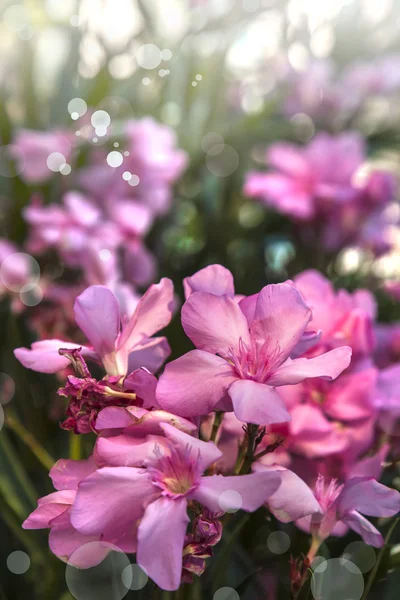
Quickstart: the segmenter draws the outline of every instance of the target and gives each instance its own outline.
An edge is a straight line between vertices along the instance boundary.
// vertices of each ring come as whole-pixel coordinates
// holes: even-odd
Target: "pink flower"
[[[193,292],[182,308],[182,326],[197,348],[167,365],[157,387],[157,399],[164,409],[186,417],[205,415],[214,410],[233,410],[240,421],[266,425],[291,420],[285,405],[276,391],[277,386],[296,384],[310,377],[336,378],[349,364],[351,352],[349,347],[337,348],[329,353],[311,359],[290,357],[303,336],[311,317],[311,311],[304,302],[299,292],[289,283],[265,286],[258,295],[245,298],[238,303],[227,295],[220,296],[203,291]]]
[[[173,285],[171,280],[164,278],[157,284],[153,284],[142,297],[130,319],[121,323],[120,307],[117,299],[113,292],[104,286],[90,286],[76,299],[74,309],[76,322],[92,345],[82,347],[82,355],[101,361],[108,374],[123,376],[139,367],[147,367],[152,373],[158,369],[169,353],[169,347],[165,337],[150,338],[153,334],[167,325],[172,317],[173,293]],[[32,344],[32,349],[19,348],[14,351],[15,356],[26,367],[43,373],[53,373],[65,368],[69,362],[68,358],[59,354],[59,348],[76,349],[82,346],[72,343],[53,339],[39,341]]]
[[[20,170],[22,171],[21,176],[23,180],[30,184],[41,183],[51,178],[54,175],[47,165],[47,160],[50,154],[57,152],[65,156],[65,163],[69,163],[71,155],[73,136],[70,132],[61,130],[45,131],[40,131],[21,129],[17,134],[13,143],[18,152],[21,156]]]
[[[258,198],[281,213],[288,215],[296,222],[305,243],[322,246],[329,251],[337,250],[346,245],[358,243],[365,247],[370,247],[379,253],[391,246],[388,235],[390,223],[383,210],[394,197],[395,183],[394,177],[390,173],[374,171],[362,181],[358,171],[365,159],[365,150],[362,138],[354,132],[346,132],[335,137],[324,133],[317,134],[305,148],[286,143],[276,143],[271,145],[268,152],[268,163],[275,170],[267,173],[257,172],[250,172],[247,177],[243,193],[252,198]],[[335,163],[335,170],[330,166]]]
[[[202,473],[222,455],[212,442],[205,443],[179,431],[170,425],[162,424],[162,428],[167,439],[167,444],[156,451],[147,461],[146,468],[126,467],[104,467],[81,481],[71,514],[71,523],[83,535],[102,536],[118,546],[121,539],[137,540],[136,561],[160,587],[167,590],[176,590],[180,585],[183,562],[182,557],[188,523],[187,504],[188,500],[195,500],[215,513],[230,507],[229,495],[233,494],[241,498],[243,510],[252,512],[261,506],[279,487],[281,477],[276,473],[255,473],[243,476],[225,477],[216,475],[204,477]],[[227,506],[223,503],[227,495]]]
[[[301,273],[294,278],[294,285],[301,293],[305,301],[312,311],[313,317],[311,324],[313,330],[320,330],[322,334],[320,343],[315,346],[313,350],[325,350],[348,344],[355,355],[361,356],[370,355],[374,349],[375,343],[375,338],[373,326],[376,318],[377,307],[375,297],[367,290],[360,289],[352,293],[342,289],[336,291],[330,281],[317,271],[309,269]]]
[[[79,568],[90,568],[100,563],[110,551],[110,546],[99,544],[87,546],[91,550],[76,552],[80,547],[95,541],[100,541],[100,536],[87,536],[78,532],[70,523],[70,511],[75,499],[79,482],[96,470],[96,466],[92,459],[78,461],[61,459],[53,467],[49,473],[56,491],[38,500],[38,508],[34,510],[24,522],[22,526],[25,529],[37,529],[50,528],[49,545],[52,552],[62,560]],[[135,551],[134,547],[129,548],[125,546],[125,551]]]
[[[349,527],[358,533],[367,544],[377,547],[383,546],[384,541],[380,533],[363,515],[382,517],[390,517],[396,515],[400,509],[400,495],[398,491],[389,488],[379,483],[373,477],[355,477],[349,480],[344,484],[338,485],[336,480],[331,480],[327,486],[324,477],[320,476],[317,481],[314,492],[323,512],[323,517],[316,515],[299,520],[298,525],[303,529],[310,530],[314,538],[321,542],[331,535],[345,535]]]
[[[256,462],[253,466],[253,472],[278,472],[281,478],[281,483],[277,491],[272,494],[267,500],[266,505],[270,512],[280,521],[286,523],[311,515],[322,513],[321,507],[313,493],[307,484],[297,475],[292,471],[276,464],[269,466]]]

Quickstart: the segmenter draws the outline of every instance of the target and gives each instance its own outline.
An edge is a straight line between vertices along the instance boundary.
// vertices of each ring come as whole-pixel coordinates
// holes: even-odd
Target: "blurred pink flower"
[[[66,130],[61,130],[39,131],[35,130],[21,129],[16,135],[13,143],[21,157],[21,163],[20,167],[22,179],[29,184],[43,183],[53,177],[54,173],[47,165],[47,158],[53,153],[59,153],[64,156],[66,165],[70,162],[74,134]]]

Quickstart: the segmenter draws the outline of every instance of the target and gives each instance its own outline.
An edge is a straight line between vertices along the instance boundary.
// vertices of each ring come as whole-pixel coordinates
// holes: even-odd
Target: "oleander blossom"
[[[334,379],[350,364],[351,348],[344,346],[312,358],[290,358],[303,353],[311,338],[315,344],[316,335],[303,336],[312,316],[311,310],[305,303],[301,295],[291,283],[264,286],[259,294],[238,300],[226,294],[218,295],[209,291],[193,291],[182,308],[182,324],[185,332],[197,348],[167,365],[157,387],[157,399],[164,409],[184,417],[203,416],[215,410],[234,411],[238,419],[244,422],[266,425],[288,421],[290,416],[283,401],[277,392],[276,387],[296,384],[308,378]]]
[[[328,484],[323,476],[319,476],[315,486],[314,493],[323,512],[323,516],[317,514],[300,519],[297,523],[300,528],[311,532],[312,536],[319,544],[331,535],[342,536],[346,534],[349,528],[358,533],[367,544],[377,547],[381,547],[384,541],[380,532],[362,515],[381,517],[390,517],[396,515],[400,510],[400,493],[396,490],[391,489],[378,482],[372,477],[355,477],[340,485],[334,478]]]
[[[124,376],[138,368],[144,367],[153,372],[159,368],[169,354],[169,346],[165,337],[151,337],[154,333],[167,326],[171,319],[173,308],[173,285],[170,279],[164,278],[158,283],[151,286],[139,301],[132,315],[128,320],[122,319],[118,299],[112,291],[104,286],[91,286],[76,298],[74,309],[76,322],[92,346],[81,345],[56,339],[43,340],[33,343],[31,349],[19,348],[14,351],[15,357],[26,367],[43,373],[55,373],[67,367],[70,359],[58,353],[60,348],[70,350],[81,348],[82,355],[101,362],[109,376]]]
[[[257,510],[280,486],[280,475],[274,472],[228,477],[218,475],[203,476],[204,471],[221,457],[221,453],[212,442],[203,442],[183,432],[168,424],[162,423],[160,427],[165,435],[164,443],[159,445],[156,440],[145,461],[142,452],[138,449],[138,463],[144,467],[126,466],[100,468],[80,482],[70,514],[71,525],[80,533],[86,536],[100,536],[119,547],[121,538],[126,544],[136,547],[136,561],[160,587],[167,590],[177,590],[181,581],[184,549],[188,522],[187,503],[193,499],[214,513],[229,510],[236,501],[237,494],[241,499],[241,509],[251,512]],[[131,449],[131,464],[134,464],[135,449]]]
[[[346,132],[334,137],[320,132],[303,148],[291,144],[277,142],[268,149],[268,162],[273,171],[267,173],[249,172],[243,192],[249,197],[261,199],[266,204],[287,215],[296,222],[304,242],[313,245],[322,245],[327,251],[336,251],[344,246],[356,243],[369,248],[377,254],[387,251],[390,247],[390,219],[384,211],[394,199],[395,183],[394,176],[388,172],[375,170],[364,176],[361,171],[365,158],[364,140],[356,133]]]

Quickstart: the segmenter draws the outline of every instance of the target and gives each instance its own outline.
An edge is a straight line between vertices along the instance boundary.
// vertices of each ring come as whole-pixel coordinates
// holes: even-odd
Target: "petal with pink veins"
[[[199,469],[202,473],[211,465],[222,457],[222,453],[212,441],[206,442],[189,435],[177,429],[171,425],[165,423],[160,425],[167,438],[183,451],[181,452],[190,451],[190,459],[196,460]]]
[[[186,277],[183,281],[183,285],[186,299],[194,292],[202,291],[212,293],[219,296],[226,295],[233,298],[235,293],[233,277],[232,273],[227,269],[221,265],[217,264],[212,264],[200,270],[190,277]]]
[[[238,305],[233,299],[226,296],[217,296],[211,293],[203,292],[194,292],[182,307],[182,325],[185,332],[197,348],[226,356],[231,347],[235,352],[238,348],[240,337],[247,345],[250,340],[247,320]]]
[[[60,490],[76,490],[80,481],[95,471],[96,465],[92,457],[85,460],[59,459],[52,468],[49,474],[55,489]]]
[[[167,326],[172,318],[174,297],[173,296],[174,290],[172,281],[167,278],[162,278],[158,284],[152,284],[139,301],[134,313],[128,322],[124,327],[120,338],[118,342],[118,350],[123,348],[128,352],[145,339]]]
[[[92,345],[98,355],[102,358],[114,352],[115,348],[115,344],[120,330],[120,314],[118,301],[113,292],[105,286],[95,285],[86,289],[81,295],[76,298],[74,306],[75,319],[78,325]]]
[[[306,359],[308,358],[287,359],[272,375],[268,380],[268,385],[275,386],[298,384],[308,378],[314,378],[318,377],[329,380],[333,380],[345,369],[349,366],[351,359],[351,348],[347,346],[342,346],[314,358]]]
[[[158,384],[156,394],[158,402],[163,409],[184,417],[203,416],[214,410],[215,406],[225,395],[228,388],[237,378],[232,368],[224,359],[201,350],[194,350],[167,364]]]
[[[283,364],[302,337],[312,315],[310,308],[306,305],[301,295],[292,285],[284,283],[265,286],[258,295],[254,318],[250,329],[252,334],[259,344],[267,343],[272,356],[279,352],[279,364]]]

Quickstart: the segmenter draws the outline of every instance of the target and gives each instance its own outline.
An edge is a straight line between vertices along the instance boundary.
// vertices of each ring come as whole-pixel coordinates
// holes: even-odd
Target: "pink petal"
[[[156,337],[152,338],[146,338],[135,346],[128,354],[128,371],[131,372],[143,367],[147,369],[152,373],[156,372],[170,355],[171,350],[167,340],[165,337]],[[124,354],[126,347],[124,347],[118,351],[118,354]]]
[[[276,391],[272,387],[250,380],[236,380],[230,387],[228,393],[232,400],[235,415],[240,421],[262,425],[270,425],[274,423],[282,423],[292,420],[286,409],[285,403]]]
[[[213,512],[220,512],[226,504],[230,502],[229,496],[229,492],[235,492],[232,496],[232,504],[236,504],[236,498],[241,499],[241,507],[244,511],[253,512],[266,502],[269,497],[276,492],[279,487],[281,480],[279,473],[275,472],[265,472],[261,473],[253,473],[248,475],[232,476],[225,477],[221,475],[215,475],[201,478],[199,486],[191,493],[191,497],[203,504]]]
[[[111,551],[117,549],[106,542],[100,542],[98,536],[87,536],[82,534],[77,531],[70,525],[59,526],[56,524],[51,530],[49,536],[49,546],[51,551],[62,560],[75,567],[81,569],[87,569],[96,566],[102,562]]]
[[[226,296],[218,296],[205,292],[194,292],[182,307],[182,325],[186,333],[196,347],[212,353],[227,354],[230,348],[237,350],[240,337],[245,343],[249,343],[249,333],[246,319],[235,300]]]
[[[239,306],[246,317],[249,327],[250,327],[254,319],[256,307],[257,305],[258,293],[245,297],[239,301]]]
[[[277,465],[269,466],[265,466],[259,463],[254,463],[254,472],[278,472],[281,478],[281,484],[277,491],[268,498],[267,504],[270,511],[279,521],[286,523],[291,522],[315,513],[322,513],[322,510],[312,491],[306,483],[293,472]]]
[[[121,336],[118,342],[118,348],[120,349],[124,347],[129,353],[131,349],[146,338],[150,337],[155,333],[168,325],[172,317],[173,311],[173,284],[171,280],[167,278],[163,278],[158,284],[151,285],[139,301],[136,309],[133,315],[123,329]]]
[[[302,337],[306,327],[311,318],[311,310],[306,306],[300,293],[291,285],[285,283],[265,286],[258,295],[254,319],[250,330],[260,344],[267,342],[272,356],[279,352],[279,365],[285,360]]]
[[[222,457],[222,453],[213,442],[205,442],[199,439],[185,433],[168,424],[161,424],[160,426],[169,440],[170,440],[183,451],[189,451],[191,457],[196,459],[200,470],[203,472],[211,465]]]
[[[149,408],[157,406],[156,396],[155,395],[157,383],[156,377],[145,368],[141,368],[134,371],[127,376],[124,381],[124,388],[128,390],[133,390],[137,397],[143,400],[143,408]]]
[[[233,298],[235,293],[233,277],[232,273],[224,267],[218,264],[212,264],[200,270],[190,277],[185,278],[183,281],[184,290],[186,300],[193,292],[202,291],[212,293],[219,296],[226,295]]]
[[[374,367],[350,374],[344,374],[330,389],[324,402],[324,409],[327,415],[334,419],[342,421],[349,421],[371,417],[374,412],[372,405],[372,397],[374,393],[378,372]]]
[[[118,467],[122,466],[135,467],[141,467],[153,457],[156,447],[162,447],[166,446],[164,438],[157,436],[148,436],[145,438],[136,438],[130,435],[124,434],[111,437],[98,437],[95,445],[94,454],[95,459],[99,467],[106,466],[113,466]]]
[[[279,142],[271,145],[268,150],[267,157],[269,164],[282,172],[297,178],[308,178],[313,175],[311,169],[309,162],[302,149],[295,145],[283,142]]]
[[[97,285],[88,287],[80,296],[76,298],[74,309],[76,322],[87,338],[93,346],[97,354],[102,358],[114,352],[115,348],[115,343],[120,330],[120,315],[118,302],[113,292],[106,287]]]
[[[185,497],[173,500],[166,498],[160,498],[148,505],[138,528],[138,546],[136,558],[139,565],[159,587],[165,590],[177,590],[180,586],[182,567],[182,556],[187,526],[189,519],[187,515],[187,505]]]
[[[96,420],[96,431],[119,429],[124,429],[136,423],[144,415],[146,415],[148,411],[139,407],[131,407],[125,408],[123,407],[109,406],[100,411]],[[132,412],[127,408],[134,409]]]
[[[63,491],[52,493],[38,500],[38,506],[28,517],[22,524],[23,529],[40,529],[50,527],[50,522],[55,518],[63,514],[69,509],[75,498],[75,491]]]
[[[156,394],[159,404],[163,409],[185,417],[201,416],[213,411],[217,403],[225,396],[227,388],[236,378],[230,365],[223,359],[201,350],[194,350],[167,364],[158,384]]]
[[[308,378],[320,377],[324,379],[331,380],[335,379],[343,370],[347,368],[351,360],[351,348],[347,346],[341,346],[317,357],[309,359],[306,358],[288,359],[276,370],[268,380],[268,384],[274,386],[289,385],[293,385],[301,382]]]
[[[76,349],[81,347],[80,345],[56,339],[36,341],[32,344],[31,349],[23,348],[18,348],[14,350],[14,355],[21,363],[25,367],[41,373],[55,373],[66,368],[70,363],[68,358],[59,354],[59,348],[70,349]],[[88,347],[82,347],[82,354],[93,357],[93,353]]]
[[[306,331],[302,336],[292,351],[290,357],[293,359],[301,356],[316,345],[321,339],[323,333],[321,329],[317,331]]]
[[[59,459],[52,468],[49,474],[52,480],[54,488],[58,490],[76,490],[80,481],[95,471],[96,467],[94,460],[90,458],[86,460]]]
[[[107,540],[117,544],[119,539],[123,537],[128,529],[133,532],[134,524],[143,514],[146,504],[160,494],[150,482],[148,474],[139,469],[131,467],[106,467],[95,472],[80,483],[75,502],[71,511],[71,524],[80,532],[89,535],[103,535]]]
[[[354,509],[368,516],[389,517],[397,514],[400,510],[400,493],[378,482],[373,477],[358,477],[347,481],[344,488],[337,501],[338,505],[338,513],[343,515]]]
[[[355,510],[353,510],[342,517],[342,521],[361,536],[365,543],[375,547],[382,547],[384,543],[384,539],[380,533],[368,520]]]

